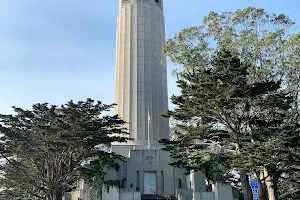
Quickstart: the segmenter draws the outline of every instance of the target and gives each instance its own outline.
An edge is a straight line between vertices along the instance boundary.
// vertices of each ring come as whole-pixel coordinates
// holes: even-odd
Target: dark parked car
[[[177,198],[173,196],[165,196],[154,194],[145,194],[141,196],[141,200],[177,200]]]

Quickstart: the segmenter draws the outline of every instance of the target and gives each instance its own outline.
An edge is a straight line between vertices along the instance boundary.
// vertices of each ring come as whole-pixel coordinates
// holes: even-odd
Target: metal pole
[[[150,114],[148,109],[148,148],[150,149],[151,148],[150,143],[150,122],[151,118],[150,120]]]

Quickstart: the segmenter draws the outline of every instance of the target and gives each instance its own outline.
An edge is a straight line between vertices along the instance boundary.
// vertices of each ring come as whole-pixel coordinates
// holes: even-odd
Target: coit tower
[[[167,77],[166,58],[162,53],[162,47],[165,42],[165,27],[163,9],[163,0],[119,0],[119,7],[117,20],[116,49],[116,63],[115,86],[115,102],[117,105],[115,111],[124,121],[129,122],[127,127],[131,138],[135,139],[134,145],[147,145],[150,140],[152,145],[158,145],[157,140],[164,138],[169,138],[169,123],[168,119],[162,117],[161,113],[167,111],[168,107]]]

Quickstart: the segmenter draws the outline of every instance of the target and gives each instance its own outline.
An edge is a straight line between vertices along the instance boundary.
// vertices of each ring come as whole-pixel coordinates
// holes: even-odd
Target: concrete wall
[[[111,187],[110,186],[108,194],[107,192],[107,188],[105,187],[103,188],[103,192],[102,196],[103,194],[102,200],[119,200],[119,190],[117,188]]]
[[[192,189],[196,192],[206,192],[206,188],[205,177],[204,173],[203,173],[200,171],[191,171],[191,172],[188,176],[188,180],[190,181],[190,185],[191,189]]]
[[[118,200],[140,200],[141,198],[140,196],[142,195],[138,192],[123,192],[121,193],[120,194],[120,199]],[[110,199],[113,200],[115,199]]]
[[[215,200],[233,200],[233,196],[232,187],[230,184],[228,184],[217,183],[213,185],[213,191],[215,195]]]
[[[168,164],[174,161],[170,158],[169,153],[161,150],[150,149],[138,149],[134,150],[129,146],[113,146],[113,151],[118,153],[123,150],[124,151],[129,151],[129,157],[126,162],[120,162],[120,169],[117,174],[117,179],[121,181],[121,180],[126,179],[124,188],[121,188],[121,191],[128,192],[132,192],[136,191],[136,187],[139,185],[142,195],[144,190],[143,184],[144,180],[143,179],[144,175],[142,174],[146,171],[157,171],[157,194],[175,195],[175,188],[179,188],[179,182],[181,182],[181,189],[189,188],[190,180],[192,178],[191,182],[196,192],[202,192],[206,191],[205,180],[203,173],[199,172],[193,173],[187,176],[184,169],[174,168]],[[149,163],[151,157],[153,163]],[[137,180],[137,176],[139,176],[139,180]],[[139,170],[139,175],[136,174]],[[115,176],[112,178],[111,179],[115,178]],[[164,184],[162,185],[162,181]]]
[[[195,192],[194,191],[192,200],[215,200],[214,193],[210,192]]]
[[[201,192],[200,195],[200,200],[215,200],[215,196],[214,193],[210,192]],[[227,200],[231,200],[233,199],[229,199]]]
[[[142,194],[143,194],[144,189],[143,185],[144,181],[143,177],[144,177],[143,173],[146,171],[153,171],[157,172],[157,194],[174,194],[174,176],[173,167],[169,166],[170,158],[169,153],[164,151],[158,150],[144,150],[130,150],[130,158],[127,163],[127,187],[130,192],[134,191],[138,185]],[[138,171],[139,175],[136,175]],[[164,183],[162,186],[162,181]]]
[[[196,192],[192,189],[190,189],[176,188],[176,195],[179,199],[180,200],[236,200],[233,196],[233,192],[231,185],[227,184],[222,184],[218,183],[213,186],[213,192]]]
[[[188,185],[188,181],[186,179],[186,171],[185,169],[173,168],[174,172],[174,188],[179,188],[179,178],[181,181],[181,188],[185,189],[189,187],[186,186]],[[171,161],[173,162],[172,158]]]
[[[193,198],[193,191],[192,189],[182,188],[176,188],[175,193],[179,200],[192,200]]]

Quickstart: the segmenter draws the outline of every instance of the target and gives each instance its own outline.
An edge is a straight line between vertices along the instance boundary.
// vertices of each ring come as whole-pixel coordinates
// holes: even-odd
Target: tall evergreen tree
[[[298,159],[294,152],[299,151],[299,119],[298,114],[294,114],[292,107],[293,98],[292,95],[286,94],[284,92],[278,91],[264,96],[255,102],[255,113],[249,122],[250,133],[249,138],[251,142],[245,143],[241,153],[234,159],[236,166],[246,171],[255,172],[258,179],[265,184],[266,188],[262,187],[260,189],[261,191],[267,190],[269,200],[279,199],[278,187],[278,183],[281,177],[287,173],[293,172],[299,165]]]
[[[264,118],[268,109],[262,106],[263,101],[267,101],[276,93],[280,94],[278,98],[281,97],[282,103],[289,105],[291,99],[287,95],[279,91],[280,87],[280,81],[265,80],[257,83],[249,83],[248,78],[248,70],[251,65],[235,56],[229,51],[225,49],[220,49],[215,54],[211,62],[204,65],[200,62],[198,66],[194,68],[186,68],[182,73],[178,74],[177,84],[181,91],[180,95],[172,96],[172,103],[176,105],[175,109],[166,114],[167,117],[171,117],[180,122],[177,126],[177,132],[180,136],[174,141],[160,141],[166,145],[165,150],[169,150],[174,158],[182,158],[186,155],[186,159],[182,159],[174,164],[180,167],[184,167],[188,169],[195,168],[201,170],[205,167],[207,156],[211,158],[223,159],[222,162],[216,160],[223,168],[222,174],[228,174],[230,168],[230,164],[236,154],[241,154],[245,145],[254,141],[251,122],[255,119],[265,121],[269,120],[275,123],[276,119],[272,118],[270,119]],[[252,199],[251,191],[246,173],[250,171],[240,170],[240,176],[245,200]],[[259,110],[265,115],[257,115],[257,110]],[[216,148],[221,152],[226,152],[225,154],[216,152]],[[192,120],[195,123],[186,123]],[[212,153],[217,156],[211,156]]]
[[[180,77],[181,73],[185,74],[191,70],[205,67],[210,64],[211,60],[215,50],[225,47],[230,50],[243,61],[247,61],[250,65],[248,72],[247,78],[250,83],[261,82],[261,80],[267,80],[281,77],[282,83],[285,87],[294,97],[293,105],[293,109],[299,110],[299,60],[299,31],[296,29],[295,24],[287,15],[281,14],[267,13],[264,9],[250,7],[243,9],[238,9],[233,12],[227,12],[217,13],[212,11],[206,15],[200,25],[185,28],[173,36],[175,37],[168,39],[164,47],[164,51],[173,63],[180,67],[174,70],[174,75]],[[287,181],[293,179],[285,179],[282,183],[288,184]],[[264,172],[260,172],[257,176],[263,176]],[[178,127],[174,127],[174,131],[179,131]],[[299,176],[292,176],[294,181]],[[267,198],[262,195],[260,199]],[[260,185],[266,187],[265,183]],[[294,185],[293,181],[290,185]]]
[[[63,197],[64,193],[73,189],[75,184],[82,175],[81,172],[85,162],[91,159],[108,160],[112,161],[120,157],[99,147],[99,145],[104,145],[108,146],[115,141],[126,142],[126,138],[117,135],[127,133],[123,127],[124,123],[117,115],[113,116],[101,116],[106,111],[110,110],[115,105],[107,105],[88,99],[85,101],[80,101],[77,103],[70,101],[66,104],[59,107],[45,103],[33,105],[32,110],[25,110],[20,108],[14,107],[15,115],[0,115],[0,129],[1,135],[0,157],[5,159],[6,161],[2,168],[4,175],[1,179],[1,184],[11,194],[18,195],[22,195],[21,199],[29,198],[34,199],[59,200]]]

